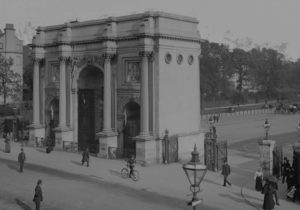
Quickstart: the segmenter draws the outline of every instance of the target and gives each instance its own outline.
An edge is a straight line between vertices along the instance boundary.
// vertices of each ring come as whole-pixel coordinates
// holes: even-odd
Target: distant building
[[[6,25],[3,33],[0,28],[0,54],[1,54],[7,58],[11,57],[13,60],[13,65],[10,69],[17,73],[22,77],[23,73],[23,41],[19,39],[16,35],[14,25],[12,24],[6,24]],[[13,99],[9,98],[7,98],[7,103],[11,103]],[[0,97],[0,103],[3,103],[3,97]],[[20,99],[22,99],[22,92],[20,92]]]
[[[58,149],[71,143],[78,143],[79,151],[88,147],[93,151],[104,157],[108,157],[117,147],[119,152],[124,158],[133,154],[146,164],[162,163],[163,145],[161,139],[167,128],[171,137],[169,154],[173,155],[170,159],[176,160],[190,158],[195,143],[203,156],[204,134],[201,128],[200,105],[200,73],[199,57],[201,53],[200,44],[200,35],[197,29],[198,21],[194,18],[161,12],[145,12],[145,13],[80,22],[77,21],[54,26],[38,27],[32,46],[34,56],[33,109],[33,122],[30,132],[31,141],[38,137],[47,139],[49,143]]]

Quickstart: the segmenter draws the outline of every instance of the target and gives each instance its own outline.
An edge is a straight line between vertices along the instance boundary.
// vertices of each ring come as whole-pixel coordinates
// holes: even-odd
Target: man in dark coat
[[[288,173],[291,168],[291,166],[288,159],[286,158],[288,157],[284,157],[284,163],[282,165],[282,184],[284,184],[287,177]]]
[[[82,154],[82,166],[86,161],[87,163],[87,167],[89,167],[89,151],[87,147],[86,149]]]
[[[21,150],[21,151],[18,156],[18,160],[20,167],[20,172],[23,172],[23,169],[24,163],[26,159],[25,153],[24,152],[22,147]]]
[[[36,205],[36,210],[40,210],[40,204],[43,200],[43,196],[41,187],[42,181],[43,180],[39,179],[35,188],[35,194],[33,199],[33,203],[34,201]]]
[[[226,161],[225,159],[224,164],[222,167],[222,173],[221,173],[224,177],[224,182],[223,186],[227,186],[225,185],[228,184],[231,186],[231,184],[228,180],[228,176],[229,176],[231,172],[229,164],[227,163],[227,159]]]

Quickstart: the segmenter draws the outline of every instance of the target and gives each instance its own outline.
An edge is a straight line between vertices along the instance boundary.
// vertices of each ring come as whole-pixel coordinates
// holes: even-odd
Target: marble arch
[[[32,142],[36,136],[45,138],[45,120],[40,114],[46,112],[49,101],[55,94],[59,101],[59,123],[55,131],[55,149],[63,150],[66,143],[78,143],[78,109],[80,101],[78,99],[78,83],[80,74],[87,66],[94,66],[103,72],[103,101],[92,105],[98,107],[103,107],[103,127],[101,131],[96,133],[98,144],[98,157],[108,158],[110,154],[120,148],[125,139],[118,137],[119,126],[122,122],[122,114],[127,103],[133,101],[140,105],[140,133],[134,137],[136,158],[146,165],[160,163],[162,162],[162,146],[160,136],[167,127],[171,135],[178,135],[178,156],[181,160],[190,158],[190,153],[196,143],[202,155],[204,151],[204,135],[200,121],[200,79],[199,62],[197,58],[201,52],[200,48],[201,38],[197,28],[198,22],[195,18],[162,12],[150,11],[138,14],[89,21],[64,23],[58,25],[38,27],[31,45],[34,53],[33,86],[34,91],[33,104],[33,120],[30,131],[30,138]],[[49,84],[51,79],[51,66],[58,70],[51,87],[43,84]],[[45,64],[43,68],[39,63],[43,60]],[[181,57],[180,63],[176,62],[178,57]],[[41,70],[46,70],[41,78]]]

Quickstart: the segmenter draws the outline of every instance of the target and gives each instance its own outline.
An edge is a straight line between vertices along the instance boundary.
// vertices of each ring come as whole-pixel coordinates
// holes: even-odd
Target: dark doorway
[[[133,137],[138,136],[140,132],[140,106],[135,102],[130,102],[126,104],[124,109],[125,113],[124,128],[123,133],[124,131],[124,154],[123,152],[124,157],[128,157],[131,155],[136,155],[136,145],[134,139],[133,141]]]
[[[80,74],[78,84],[78,149],[81,151],[88,147],[91,153],[99,153],[99,142],[97,138],[96,133],[101,131],[103,127],[103,74],[101,70],[93,66],[87,66]]]
[[[46,136],[47,136],[46,142],[47,146],[51,146],[54,147],[55,145],[55,128],[58,127],[59,123],[59,100],[56,98],[52,100],[49,107],[47,121],[47,127],[46,132],[47,132]]]

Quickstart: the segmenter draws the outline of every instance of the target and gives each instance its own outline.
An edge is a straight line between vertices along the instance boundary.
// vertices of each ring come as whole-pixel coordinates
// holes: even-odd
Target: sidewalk
[[[26,171],[26,164],[30,164],[37,165],[83,176],[87,176],[93,179],[107,182],[116,183],[135,189],[148,191],[182,200],[191,201],[191,193],[189,190],[189,184],[182,168],[182,164],[177,163],[166,165],[158,165],[150,167],[143,167],[137,166],[136,168],[140,173],[141,178],[137,183],[130,180],[121,178],[120,174],[120,170],[125,166],[125,162],[121,160],[108,160],[95,157],[90,157],[90,167],[81,166],[81,155],[76,153],[70,153],[54,151],[49,154],[44,153],[44,149],[28,147],[24,148],[27,158],[25,166]],[[241,193],[241,187],[234,185],[236,180],[232,180],[234,184],[230,187],[223,187],[223,177],[218,173],[208,171],[201,186],[202,191],[197,195],[204,200],[203,205],[211,207],[208,209],[241,209],[250,210],[256,209],[247,202],[244,198],[259,206],[262,205],[262,196],[256,192],[247,189],[243,189],[243,197]],[[12,150],[10,154],[0,152],[0,158],[11,160],[16,160],[20,149],[20,145],[16,143],[12,143]],[[276,209],[299,209],[299,205],[282,201],[280,208],[276,206]],[[232,160],[234,164],[241,164],[249,159],[242,157],[234,156]],[[240,163],[234,163],[233,159],[239,162]]]

